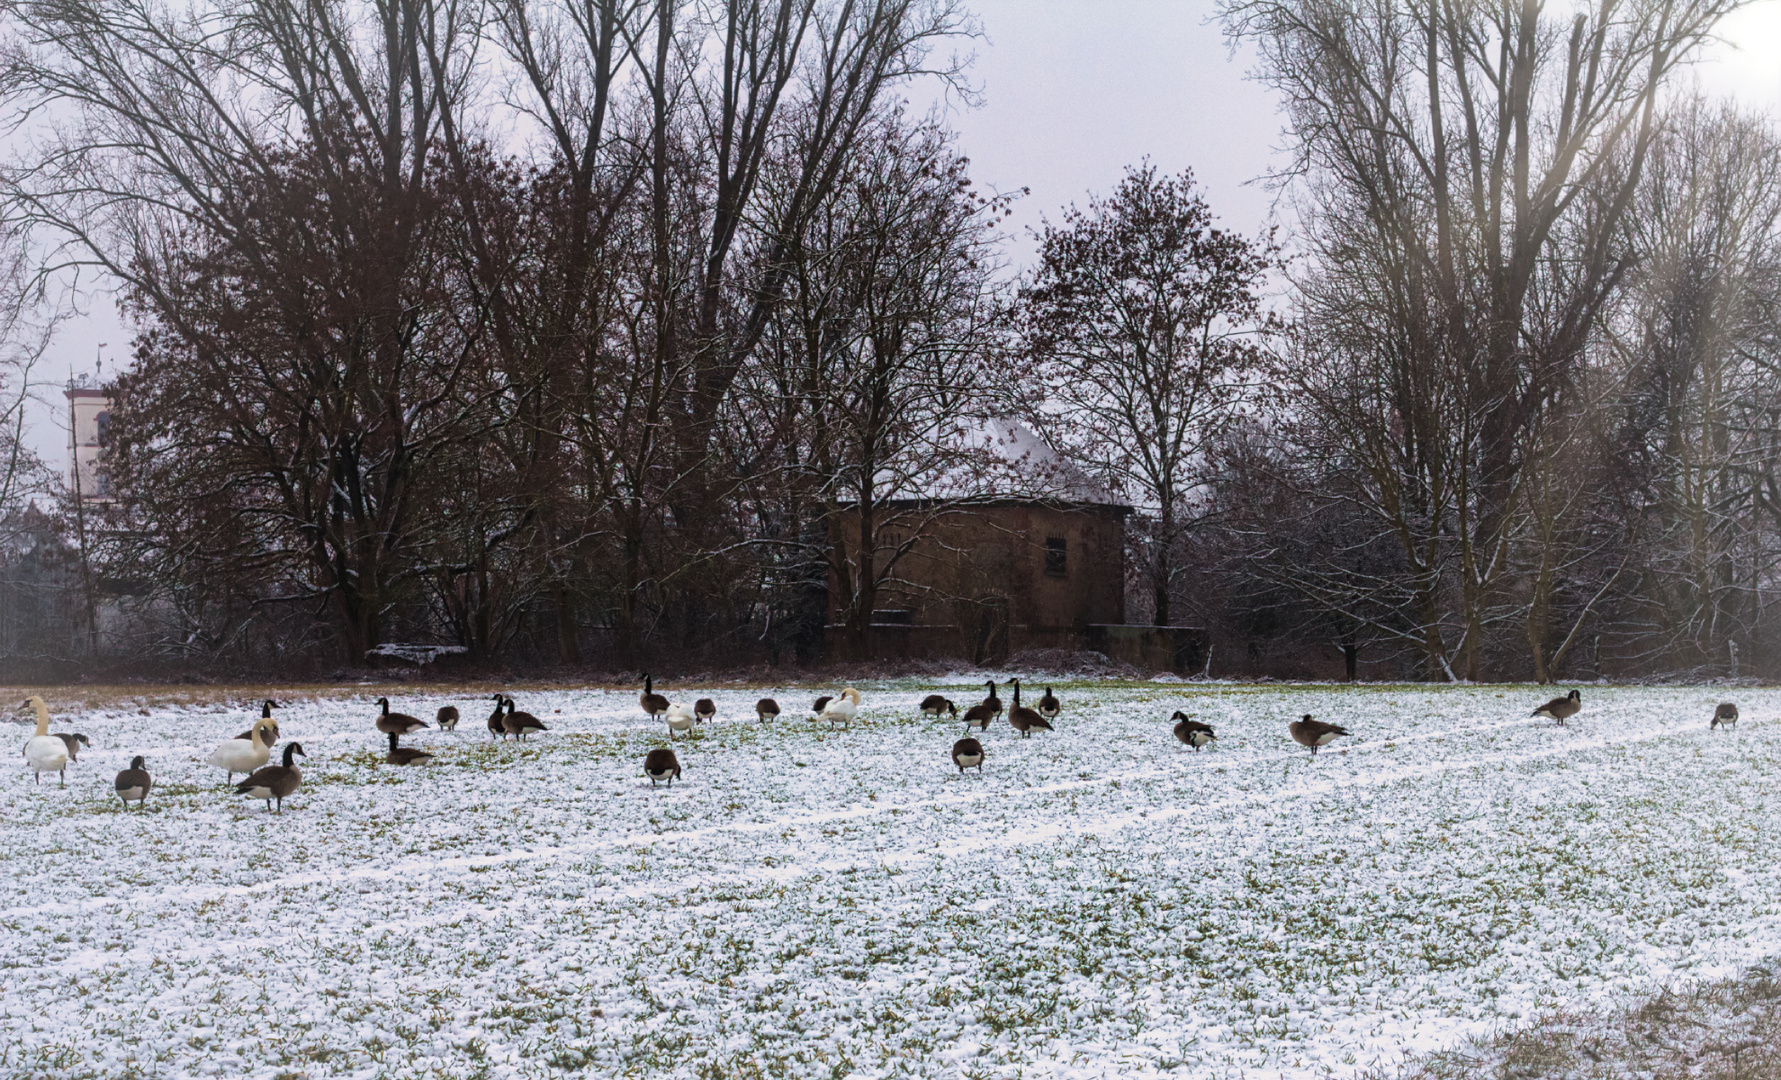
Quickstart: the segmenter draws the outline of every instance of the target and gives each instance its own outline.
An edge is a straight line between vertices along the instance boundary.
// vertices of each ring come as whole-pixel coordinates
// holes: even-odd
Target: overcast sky
[[[982,92],[982,106],[949,113],[979,183],[1003,192],[1028,187],[1012,221],[1018,235],[1090,192],[1106,192],[1126,168],[1147,156],[1164,172],[1191,168],[1224,225],[1253,233],[1271,221],[1273,193],[1255,181],[1277,165],[1280,121],[1269,93],[1247,77],[1254,59],[1241,52],[1234,55],[1215,22],[1210,0],[975,0],[987,40],[978,42],[970,79]],[[1781,114],[1781,0],[1760,0],[1723,24],[1725,43],[1712,49],[1693,74],[1709,93],[1735,95],[1748,105]],[[30,442],[58,468],[66,459],[66,419],[61,390],[70,371],[93,372],[96,351],[104,353],[106,373],[128,354],[129,331],[119,323],[107,297],[91,298],[91,314],[67,324],[45,365],[37,370],[38,396]],[[1029,255],[1032,246],[1022,240],[1009,251],[1016,263]],[[919,105],[935,100],[936,89],[925,86],[912,95]]]

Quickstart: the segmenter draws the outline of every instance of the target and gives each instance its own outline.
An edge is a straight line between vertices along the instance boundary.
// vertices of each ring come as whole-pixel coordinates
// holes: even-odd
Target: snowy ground
[[[280,724],[309,751],[303,788],[277,817],[230,793],[201,759],[258,713],[245,692],[227,704],[169,704],[151,695],[86,709],[55,704],[57,727],[92,737],[63,790],[34,786],[20,758],[0,776],[0,1076],[594,1076],[1323,1077],[1511,1023],[1537,1009],[1728,972],[1781,949],[1781,692],[1739,690],[1740,729],[1708,733],[1712,689],[1584,689],[1584,712],[1565,729],[1526,716],[1549,692],[1526,688],[1374,688],[1065,684],[1059,732],[1022,740],[1003,723],[988,733],[984,774],[959,776],[947,756],[960,728],[919,717],[914,702],[934,687],[910,681],[865,685],[864,723],[830,733],[809,719],[810,688],[777,691],[787,715],[768,729],[751,716],[758,689],[663,688],[675,701],[713,693],[721,718],[679,746],[685,781],[654,791],[638,766],[666,732],[640,715],[634,692],[538,691],[516,696],[553,729],[525,745],[490,743],[475,699],[399,695],[396,707],[427,718],[449,699],[466,711],[460,731],[413,738],[447,762],[430,770],[385,767],[366,696],[291,697]],[[1286,721],[1305,711],[1349,726],[1355,735],[1313,759],[1286,737]],[[144,813],[121,812],[110,780],[138,752],[158,783]],[[1218,748],[1195,755],[1172,740],[1166,718],[1178,706],[1218,727]]]

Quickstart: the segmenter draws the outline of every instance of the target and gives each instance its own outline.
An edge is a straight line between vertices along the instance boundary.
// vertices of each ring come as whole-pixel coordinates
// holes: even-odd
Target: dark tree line
[[[1781,142],[1769,122],[1680,94],[1674,78],[1733,0],[1612,0],[1582,13],[1541,6],[1233,0],[1223,14],[1286,105],[1292,235],[1248,237],[1223,227],[1191,180],[1143,166],[1041,229],[1033,267],[1004,265],[1005,197],[979,191],[950,132],[904,104],[918,79],[957,79],[975,23],[953,0],[305,0],[194,7],[28,0],[7,7],[1,84],[19,148],[2,177],[11,278],[4,407],[47,341],[43,284],[67,267],[94,267],[121,284],[139,331],[130,370],[117,379],[107,469],[118,492],[82,564],[113,592],[112,649],[202,662],[356,660],[392,640],[461,644],[482,660],[614,667],[661,659],[811,661],[838,637],[869,655],[874,611],[937,521],[995,486],[970,432],[986,418],[1013,414],[1133,507],[1127,554],[1133,619],[1207,628],[1218,672],[1476,679],[1771,670],[1777,662],[1769,612],[1781,511],[1781,382],[1776,371]],[[36,539],[59,533],[9,407],[0,441],[11,566],[68,565]]]

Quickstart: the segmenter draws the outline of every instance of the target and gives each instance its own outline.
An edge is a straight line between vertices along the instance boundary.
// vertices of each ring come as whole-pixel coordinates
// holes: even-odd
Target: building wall
[[[980,660],[1035,646],[1081,647],[1091,624],[1124,622],[1124,507],[1096,505],[1075,507],[1012,503],[939,511],[912,506],[897,509],[882,530],[878,559],[888,558],[894,545],[910,535],[918,538],[912,550],[896,564],[897,582],[881,587],[876,606],[875,652],[897,655],[957,655]],[[848,597],[831,581],[831,626],[842,622]],[[1062,567],[1047,562],[1048,542],[1062,541]],[[842,529],[857,543],[857,519],[842,522]]]
[[[70,492],[78,490],[84,500],[105,500],[112,496],[109,479],[98,462],[105,446],[111,406],[110,397],[100,389],[71,387],[65,392],[69,402],[71,441],[71,465],[68,480]]]

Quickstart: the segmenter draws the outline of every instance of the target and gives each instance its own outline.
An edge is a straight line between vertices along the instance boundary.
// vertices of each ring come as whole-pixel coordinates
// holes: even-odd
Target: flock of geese
[[[279,704],[266,699],[260,716],[247,731],[221,743],[205,761],[224,772],[238,795],[263,801],[268,812],[300,788],[303,775],[294,758],[307,756],[299,742],[285,745],[281,765],[268,763],[281,734],[271,712]],[[962,721],[966,734],[953,743],[950,756],[962,776],[967,768],[981,772],[986,755],[983,743],[969,732],[984,733],[1005,712],[996,681],[988,680],[985,699],[960,711],[956,703],[940,694],[929,694],[918,705],[924,715]],[[24,756],[37,784],[45,772],[56,772],[65,788],[66,767],[90,741],[83,733],[50,733],[51,716],[42,697],[33,694],[24,704],[35,712],[36,731],[24,744]],[[670,740],[716,718],[717,708],[712,698],[699,698],[689,707],[654,691],[653,678],[646,672],[639,702],[648,718],[666,723]],[[414,716],[392,712],[387,698],[379,698],[375,728],[389,738],[388,765],[430,765],[438,759],[434,752],[400,745],[401,737],[431,726]],[[1010,727],[1026,739],[1035,731],[1052,731],[1063,706],[1048,685],[1036,708],[1022,705],[1020,679],[1010,679],[1014,700],[1005,710]],[[487,725],[491,738],[524,740],[529,734],[550,729],[534,715],[517,710],[512,698],[496,692]],[[818,697],[811,706],[817,721],[849,727],[861,710],[862,694],[849,686],[836,695]],[[1313,754],[1349,731],[1307,714],[1287,725],[1290,737]],[[115,790],[127,810],[132,802],[141,808],[154,783],[140,754],[115,777]],[[1178,710],[1171,716],[1174,738],[1197,753],[1217,740],[1214,728]],[[655,787],[682,777],[682,768],[672,748],[656,748],[644,755],[643,770]],[[1573,690],[1538,707],[1529,715],[1552,719],[1563,725],[1582,710],[1580,691]],[[1740,713],[1733,702],[1718,703],[1709,728],[1734,727]],[[441,730],[456,731],[460,710],[450,705],[439,708],[434,721]],[[782,715],[778,701],[763,697],[754,708],[763,725]],[[239,773],[246,778],[237,784],[232,778]]]

